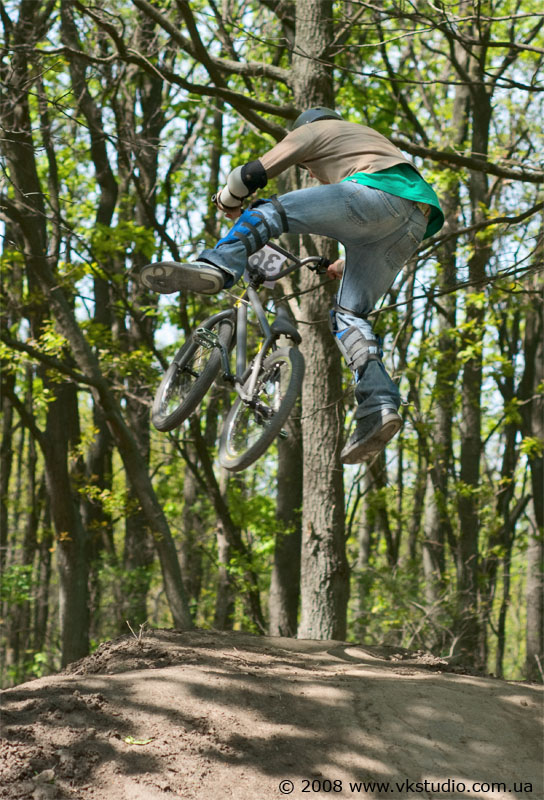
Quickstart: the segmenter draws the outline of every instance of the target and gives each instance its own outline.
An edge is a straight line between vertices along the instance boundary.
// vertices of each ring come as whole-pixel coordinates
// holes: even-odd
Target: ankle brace
[[[350,320],[357,321],[354,314],[336,306],[330,312],[330,327],[338,347],[357,380],[366,366],[371,361],[381,362],[382,352],[379,339],[373,335],[369,324],[364,320],[372,338],[366,336],[362,329],[353,324],[349,324]]]

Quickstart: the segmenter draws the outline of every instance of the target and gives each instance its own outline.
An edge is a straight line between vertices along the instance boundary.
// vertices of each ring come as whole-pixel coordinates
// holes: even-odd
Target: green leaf
[[[148,744],[153,741],[153,737],[145,739],[137,739],[131,736],[128,736],[124,738],[125,743],[133,745],[144,746]]]

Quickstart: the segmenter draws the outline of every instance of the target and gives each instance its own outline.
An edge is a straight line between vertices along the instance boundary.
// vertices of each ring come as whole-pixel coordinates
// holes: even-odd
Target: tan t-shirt
[[[335,120],[320,120],[300,127],[292,131],[281,141],[259,159],[267,173],[267,178],[272,179],[294,164],[300,164],[310,169],[317,179],[323,183],[336,183],[358,172],[377,172],[402,163],[407,163],[413,166],[403,155],[386,137],[369,127],[351,122]]]

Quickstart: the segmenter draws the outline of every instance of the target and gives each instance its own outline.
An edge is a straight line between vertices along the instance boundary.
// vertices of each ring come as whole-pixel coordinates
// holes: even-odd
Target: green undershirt
[[[393,195],[402,197],[417,202],[429,203],[431,209],[426,230],[423,239],[428,238],[441,229],[444,223],[444,216],[437,197],[433,189],[419,174],[415,169],[408,164],[399,164],[384,170],[372,173],[359,172],[346,178],[341,182],[352,181],[378,189]]]

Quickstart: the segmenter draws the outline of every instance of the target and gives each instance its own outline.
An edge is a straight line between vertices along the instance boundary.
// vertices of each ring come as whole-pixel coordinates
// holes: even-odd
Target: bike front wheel
[[[222,466],[231,471],[239,471],[245,469],[262,455],[281,431],[283,425],[292,409],[301,390],[304,373],[304,358],[296,347],[286,347],[274,351],[263,360],[251,398],[245,401],[237,397],[227,416],[222,433],[219,450],[219,460]],[[251,376],[251,370],[244,383],[244,389],[247,393]]]
[[[221,365],[221,351],[222,347],[228,350],[233,332],[233,323],[227,320],[205,323],[193,333],[179,350],[164,376],[156,392],[152,409],[152,423],[161,432],[169,431],[180,425],[192,414],[204,397],[217,376]]]

